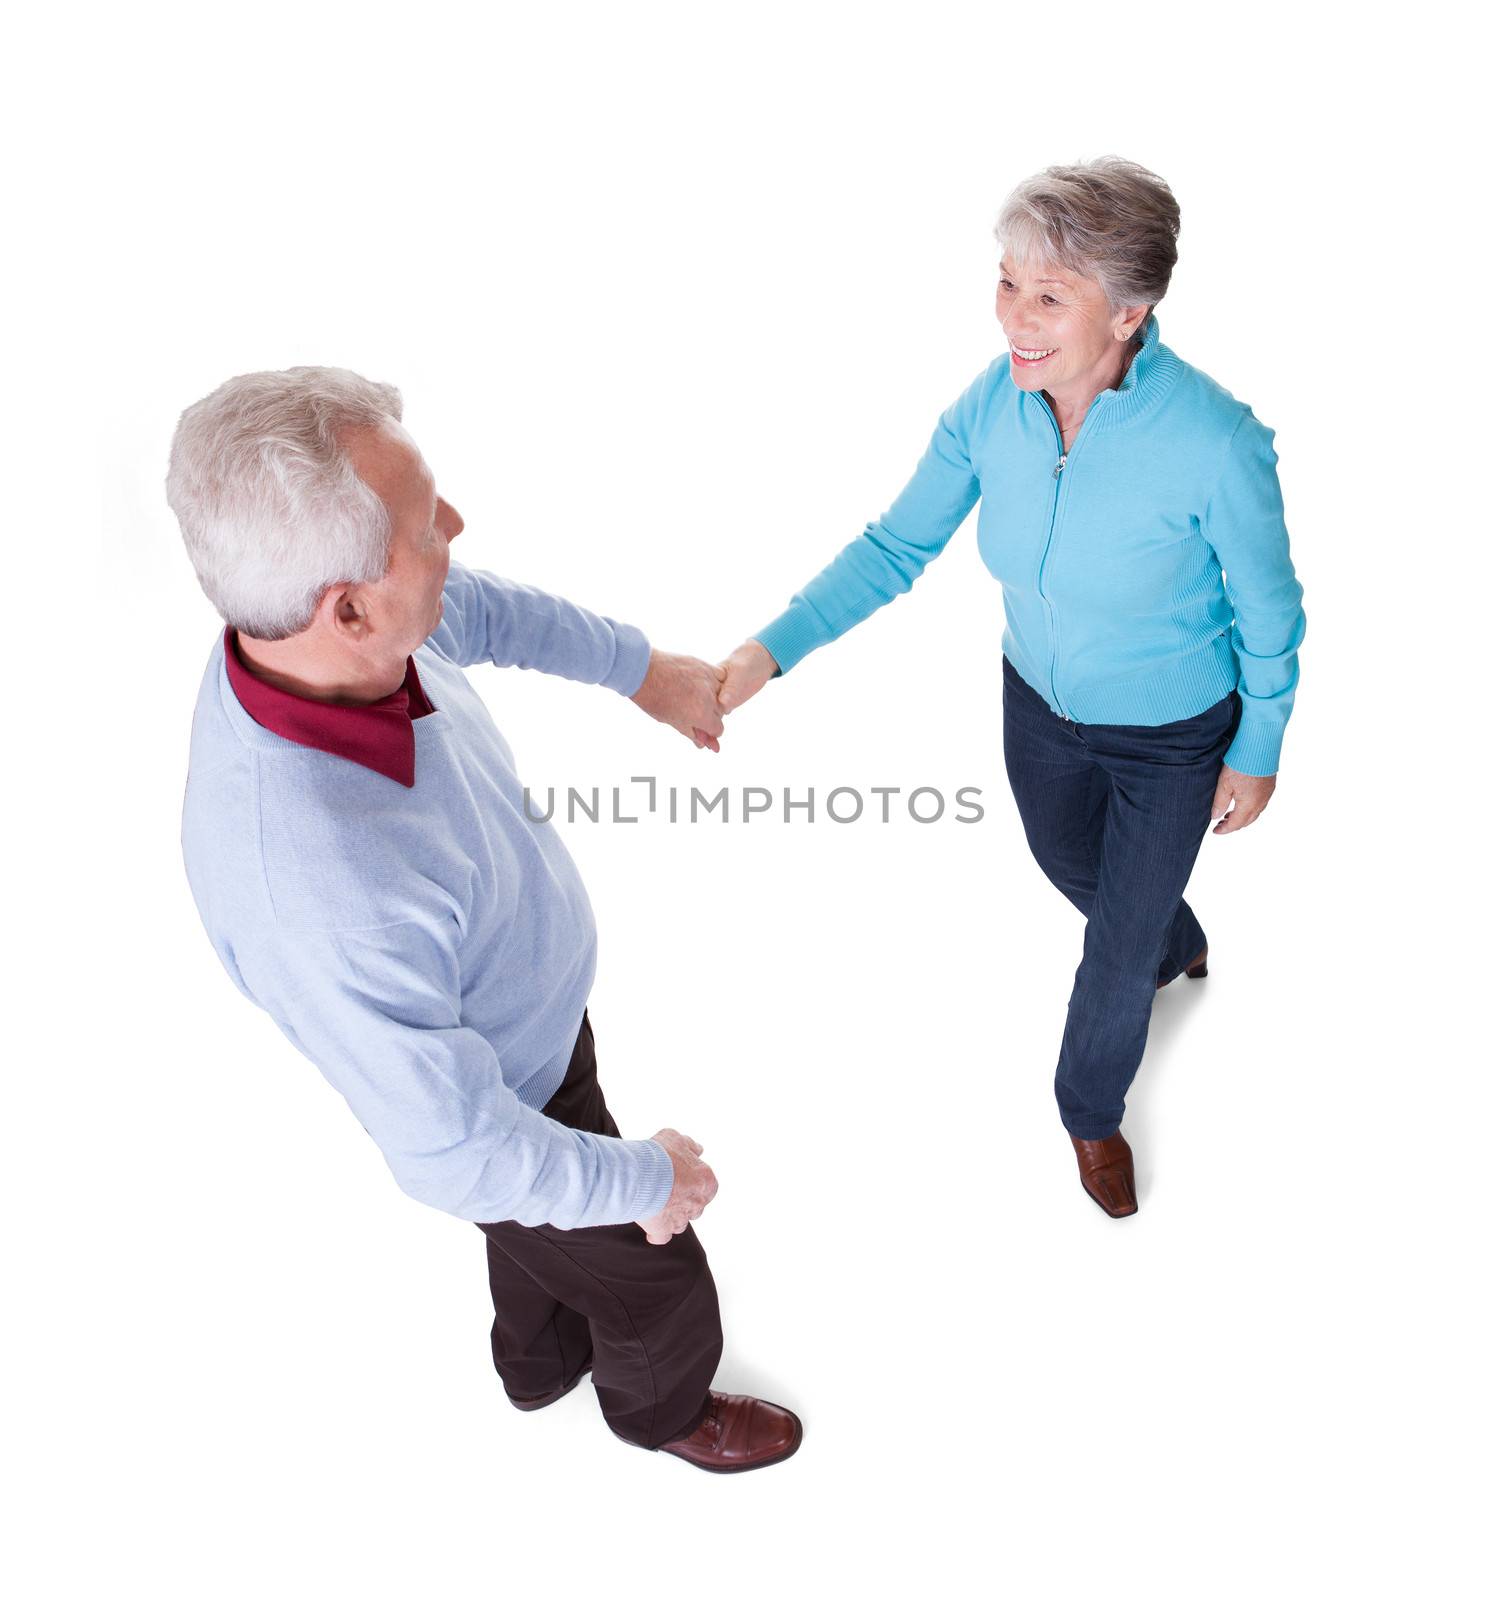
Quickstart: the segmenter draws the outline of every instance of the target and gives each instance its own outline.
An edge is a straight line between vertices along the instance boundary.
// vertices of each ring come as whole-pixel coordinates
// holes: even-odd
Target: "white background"
[[[1480,777],[1493,739],[1486,394],[1494,295],[1468,223],[1480,201],[1473,46],[1443,5],[1387,26],[1306,7],[300,5],[79,12],[19,40],[13,329],[45,368],[10,384],[23,557],[12,749],[29,813],[13,840],[9,1283],[18,1593],[209,1595],[1000,1593],[1024,1596],[1476,1593],[1480,1515],[1492,1509],[1490,1340],[1492,829]],[[999,352],[991,223],[1009,187],[1045,164],[1112,152],[1143,161],[1173,184],[1185,222],[1162,337],[1273,426],[1309,630],[1277,794],[1252,829],[1205,842],[1189,895],[1212,939],[1211,979],[1162,993],[1126,1123],[1142,1179],[1139,1216],[1111,1223],[1081,1193],[1050,1085],[1083,925],[1028,856],[1001,764],[1000,597],[965,526],[915,589],[737,715],[715,759],[601,689],[474,669],[530,783],[811,786],[983,788],[983,824],[561,825],[591,889],[602,938],[593,1014],[606,1093],[627,1134],[672,1123],[704,1141],[723,1191],[700,1227],[719,1281],[728,1340],[719,1382],[795,1406],[807,1440],[785,1467],[725,1480],[613,1441],[587,1384],[544,1414],[514,1413],[490,1368],[481,1236],[402,1197],[348,1110],[220,970],[187,894],[177,836],[191,706],[219,623],[196,586],[160,489],[176,413],[233,372],[338,363],[401,386],[410,428],[469,527],[453,553],[641,625],[661,647],[723,656],[894,498],[944,406]],[[93,544],[80,406],[98,402],[104,550]]]

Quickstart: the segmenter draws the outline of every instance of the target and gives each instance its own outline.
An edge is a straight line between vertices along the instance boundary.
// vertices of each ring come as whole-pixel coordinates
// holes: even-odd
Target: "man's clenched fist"
[[[667,1245],[672,1237],[684,1231],[690,1222],[698,1218],[715,1196],[718,1186],[716,1178],[710,1167],[701,1160],[702,1145],[669,1127],[660,1131],[652,1137],[671,1157],[674,1176],[673,1187],[665,1207],[654,1216],[637,1221],[651,1244]]]

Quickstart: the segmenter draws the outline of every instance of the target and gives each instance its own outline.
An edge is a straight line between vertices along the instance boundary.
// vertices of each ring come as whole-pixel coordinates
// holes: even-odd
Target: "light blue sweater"
[[[570,1130],[540,1113],[564,1076],[595,971],[596,929],[585,888],[556,831],[526,818],[512,751],[461,669],[475,663],[529,667],[632,694],[644,679],[651,647],[642,633],[540,591],[453,563],[444,589],[444,620],[414,656],[433,713],[415,719],[415,784],[411,789],[353,761],[290,741],[256,724],[233,695],[219,639],[211,653],[194,714],[182,833],[187,874],[202,920],[229,975],[345,1098],[408,1195],[464,1219],[573,1227],[630,1222],[659,1212],[673,1187],[670,1157],[652,1140],[619,1140]]]
[[[1005,656],[1057,714],[1074,721],[1155,725],[1195,715],[1238,688],[1244,711],[1224,764],[1246,775],[1275,774],[1299,676],[1297,651],[1304,637],[1303,591],[1291,562],[1271,430],[1222,387],[1161,344],[1154,313],[1120,387],[1096,396],[1068,453],[1046,399],[1011,382],[1008,353],[995,360],[942,415],[914,474],[888,511],[804,587],[775,621],[755,635],[785,673],[812,649],[832,641],[911,586],[982,496],[977,539],[983,561],[1003,586]]]

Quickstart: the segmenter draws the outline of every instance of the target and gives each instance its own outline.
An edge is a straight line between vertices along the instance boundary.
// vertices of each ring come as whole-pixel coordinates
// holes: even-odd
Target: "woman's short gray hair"
[[[166,488],[201,586],[224,620],[253,639],[276,640],[292,637],[310,626],[321,596],[335,583],[379,581],[388,568],[391,529],[384,503],[356,473],[343,446],[343,430],[402,418],[400,391],[341,368],[303,367],[235,376],[182,413],[173,438]]]
[[[1143,303],[1153,308],[1165,295],[1176,260],[1181,211],[1166,181],[1144,167],[1117,156],[1104,156],[1090,162],[1051,166],[1018,185],[1003,204],[994,232],[1001,245],[1026,261],[1057,266],[1100,283],[1112,312]]]

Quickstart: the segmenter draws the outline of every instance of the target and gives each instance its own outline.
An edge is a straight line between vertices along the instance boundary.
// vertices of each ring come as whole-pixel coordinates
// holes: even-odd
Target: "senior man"
[[[228,974],[344,1096],[408,1195],[480,1226],[487,1240],[494,1364],[514,1406],[533,1411],[560,1399],[590,1370],[607,1424],[621,1438],[715,1472],[738,1472],[787,1459],[801,1442],[799,1419],[765,1400],[710,1389],[722,1342],[714,1280],[691,1226],[717,1190],[698,1144],[669,1128],[640,1140],[622,1139],[599,1090],[586,1002],[595,968],[595,929],[585,888],[557,833],[527,816],[511,750],[462,670],[478,662],[527,667],[614,689],[700,745],[717,749],[719,670],[693,658],[655,652],[640,631],[519,583],[450,563],[449,544],[464,528],[401,422],[398,391],[339,369],[302,367],[235,377],[183,413],[173,441],[167,491],[202,586],[227,625],[210,653],[194,716],[183,820],[185,866],[199,913]]]

